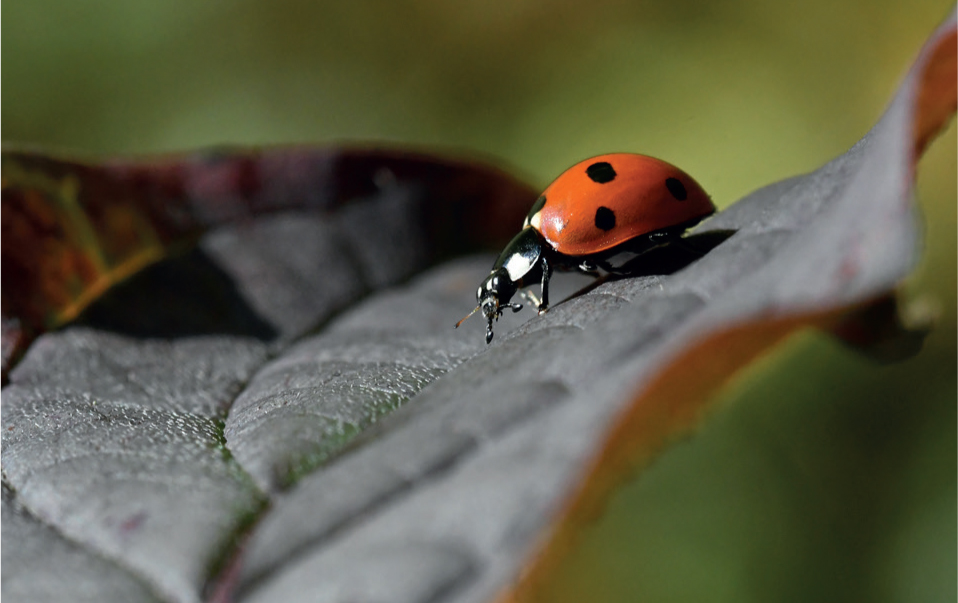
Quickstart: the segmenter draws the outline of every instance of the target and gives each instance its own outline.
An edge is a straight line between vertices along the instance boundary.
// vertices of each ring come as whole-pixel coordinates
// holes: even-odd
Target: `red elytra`
[[[656,247],[672,243],[682,243],[682,232],[715,212],[715,207],[700,185],[683,171],[664,161],[640,154],[614,153],[591,158],[574,165],[557,178],[536,201],[528,212],[521,231],[507,244],[478,288],[476,308],[456,325],[480,310],[487,322],[486,343],[493,339],[493,324],[507,307],[518,312],[523,305],[510,301],[517,293],[543,313],[549,308],[548,286],[553,270],[576,270],[598,277],[598,268],[610,274],[630,274],[631,262],[613,263],[615,256],[644,253]],[[536,282],[541,283],[541,299],[525,288]]]
[[[613,153],[590,158],[573,166],[560,175],[542,194],[546,201],[527,217],[526,224],[538,230],[554,250],[564,255],[579,256],[602,252],[643,234],[693,221],[713,213],[716,209],[710,198],[696,181],[682,170],[664,161],[644,155],[627,153]]]

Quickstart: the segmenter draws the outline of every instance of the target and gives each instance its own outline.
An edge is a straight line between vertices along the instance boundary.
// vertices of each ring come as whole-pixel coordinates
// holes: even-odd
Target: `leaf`
[[[483,345],[481,323],[450,328],[474,303],[474,287],[493,260],[487,255],[455,259],[413,276],[449,251],[507,235],[525,208],[517,193],[499,206],[511,221],[480,223],[483,200],[500,199],[488,188],[448,206],[439,194],[424,213],[433,177],[371,187],[375,164],[362,170],[368,186],[334,204],[320,186],[312,213],[305,211],[306,185],[291,206],[258,205],[249,214],[213,213],[197,250],[141,271],[89,308],[79,323],[40,336],[13,370],[4,391],[3,478],[32,531],[106,564],[89,572],[120,589],[142,585],[161,600],[294,601],[298,600],[485,601],[501,596],[531,600],[579,529],[622,475],[699,422],[711,392],[751,358],[803,325],[833,328],[873,348],[875,333],[899,337],[888,297],[916,260],[918,239],[910,199],[915,153],[954,111],[953,68],[955,15],[935,35],[881,122],[859,145],[819,170],[759,190],[703,225],[697,235],[714,244],[737,232],[695,263],[668,249],[669,273],[606,282],[532,319],[524,313],[503,317],[492,346]],[[194,181],[213,187],[225,178],[235,206],[247,207],[256,182],[224,176],[203,164]],[[167,191],[162,171],[149,161],[139,164],[159,191]],[[569,279],[557,300],[588,283]],[[437,244],[437,232],[462,238]],[[15,312],[9,324],[32,324]]]
[[[138,253],[139,240],[118,243],[113,220],[90,219],[83,237],[67,236],[75,223],[31,183],[62,178],[71,182],[71,202],[82,201],[83,215],[134,214],[173,244],[215,223],[243,220],[209,234],[197,250],[139,272],[88,309],[75,326],[41,336],[11,373],[11,382],[3,391],[3,480],[32,515],[136,583],[144,583],[164,601],[194,601],[247,526],[262,510],[266,498],[224,445],[223,420],[234,398],[270,354],[364,293],[407,277],[451,251],[475,245],[479,237],[506,240],[509,234],[497,223],[486,224],[479,216],[499,202],[509,222],[521,221],[523,201],[535,195],[511,178],[484,166],[398,153],[296,149],[220,157],[212,171],[195,167],[196,159],[138,163],[117,162],[93,167],[12,152],[4,157],[5,165],[14,165],[2,201],[16,210],[3,226],[27,235],[4,238],[4,266],[21,267],[4,274],[4,308],[18,313],[9,319],[39,331],[64,319],[120,278],[115,268]],[[29,272],[29,249],[35,250],[38,263],[71,267],[97,264],[102,269],[91,282],[83,269],[63,271],[50,281]],[[65,225],[49,236],[24,208],[51,202],[53,222]],[[430,232],[452,218],[469,220],[457,240]],[[269,214],[274,208],[342,204],[331,216],[330,210]],[[262,183],[236,192],[236,165]],[[13,238],[25,246],[8,256]],[[54,323],[38,320],[56,314]],[[182,215],[170,208],[189,207]]]
[[[875,346],[875,339],[863,341],[860,326],[872,323],[877,333],[898,322],[897,314],[888,312],[894,290],[916,260],[919,246],[911,202],[915,165],[930,140],[954,115],[958,102],[958,33],[955,10],[932,35],[882,119],[856,147],[817,171],[755,192],[715,219],[708,227],[741,225],[738,236],[753,229],[766,232],[770,224],[737,222],[736,214],[788,204],[790,209],[815,208],[816,214],[759,270],[726,294],[675,336],[679,343],[663,357],[648,385],[638,381],[631,399],[611,424],[601,448],[564,506],[548,540],[504,600],[533,600],[578,530],[628,468],[646,463],[669,439],[695,425],[712,394],[738,370],[769,347],[801,328],[816,327],[833,331],[854,343]],[[772,211],[773,229],[794,227],[780,223],[788,211]],[[876,313],[885,319],[875,324]],[[904,329],[893,329],[897,338]]]
[[[160,600],[151,595],[149,587],[113,564],[68,541],[32,516],[17,503],[15,494],[4,484],[3,489],[2,514],[5,527],[3,533],[9,545],[3,549],[4,574],[3,593],[9,600],[34,601],[103,601],[154,602]]]

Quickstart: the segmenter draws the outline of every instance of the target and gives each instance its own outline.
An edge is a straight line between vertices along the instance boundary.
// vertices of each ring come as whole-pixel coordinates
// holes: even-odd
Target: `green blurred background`
[[[133,1],[7,0],[2,25],[2,140],[94,153],[147,153],[227,143],[254,144],[380,140],[492,156],[540,186],[582,157],[623,149],[660,156],[691,172],[722,207],[766,183],[815,168],[849,147],[876,122],[924,40],[951,8],[942,0],[812,0],[795,4],[750,0],[604,1],[487,0],[482,2]],[[919,164],[919,189],[928,235],[926,258],[906,287],[911,297],[930,299],[942,310],[939,325],[919,357],[894,366],[878,367],[821,335],[802,334],[766,358],[724,394],[725,402],[695,437],[673,447],[647,471],[621,489],[562,569],[549,594],[554,601],[956,601],[956,550],[956,365],[956,136],[953,124]]]

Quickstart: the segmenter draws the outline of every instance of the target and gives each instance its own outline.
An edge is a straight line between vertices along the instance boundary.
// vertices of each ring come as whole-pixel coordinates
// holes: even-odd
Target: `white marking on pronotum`
[[[508,273],[511,280],[513,281],[517,281],[530,271],[532,267],[532,262],[527,258],[517,253],[509,257],[504,266]]]

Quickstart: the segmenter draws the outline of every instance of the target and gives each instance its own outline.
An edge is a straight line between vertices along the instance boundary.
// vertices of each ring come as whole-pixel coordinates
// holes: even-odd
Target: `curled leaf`
[[[517,584],[503,595],[503,600],[532,601],[579,530],[617,483],[631,470],[648,462],[667,442],[698,424],[712,394],[754,358],[799,329],[811,327],[832,331],[852,344],[873,349],[874,342],[904,335],[914,349],[915,335],[902,327],[892,292],[917,260],[918,244],[911,203],[915,164],[930,141],[951,119],[958,104],[956,16],[954,11],[928,41],[881,121],[852,150],[815,172],[755,192],[705,227],[738,225],[745,232],[770,225],[740,223],[737,218],[760,205],[795,211],[794,203],[805,204],[815,215],[801,216],[802,227],[767,263],[712,303],[710,308],[675,335],[653,378],[637,382],[631,398],[611,422],[601,447],[563,508],[547,542],[539,550]],[[771,214],[776,228],[781,228],[785,212]]]
[[[475,249],[481,245],[509,239],[504,225],[514,223],[534,191],[497,169],[475,163],[435,158],[410,152],[377,150],[288,148],[260,151],[218,149],[189,155],[94,163],[59,159],[32,152],[5,150],[2,155],[2,250],[4,343],[2,368],[5,375],[11,361],[38,334],[71,321],[110,288],[160,260],[190,248],[202,234],[219,225],[248,221],[260,215],[295,209],[326,215],[384,191],[416,190],[415,224],[423,229],[424,255],[431,263],[442,257]],[[373,221],[390,219],[389,213],[366,217]]]

